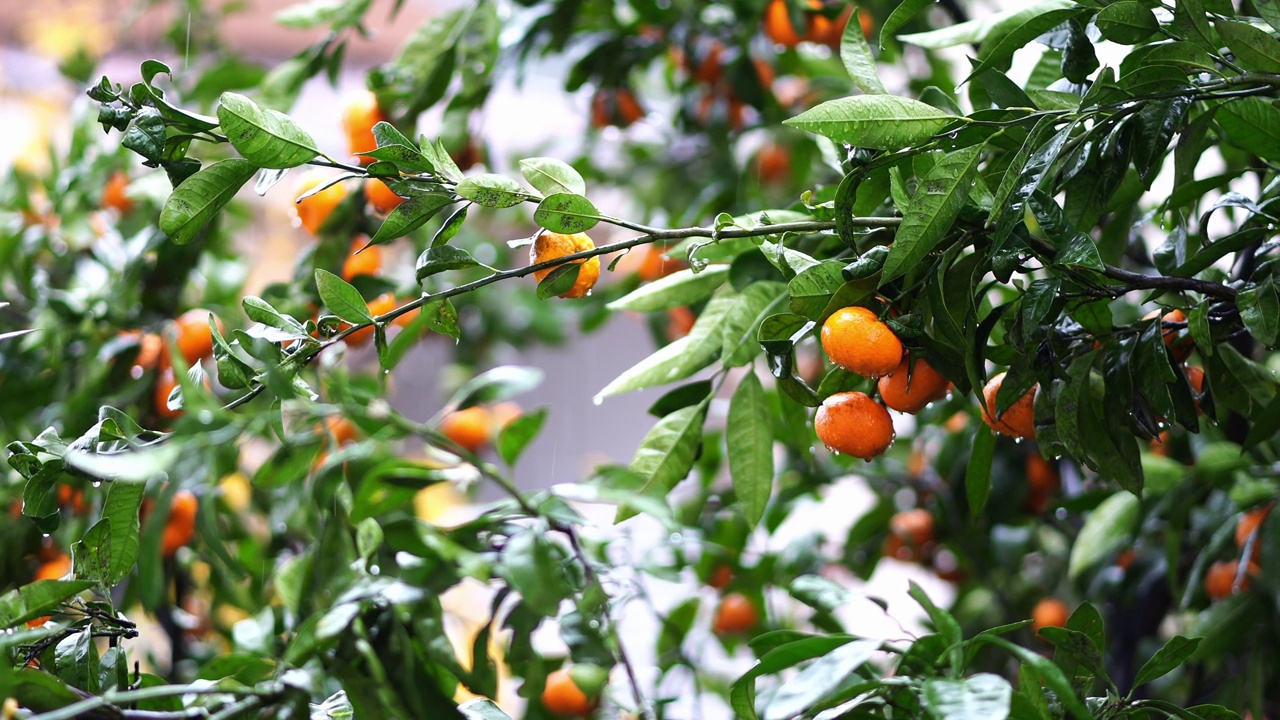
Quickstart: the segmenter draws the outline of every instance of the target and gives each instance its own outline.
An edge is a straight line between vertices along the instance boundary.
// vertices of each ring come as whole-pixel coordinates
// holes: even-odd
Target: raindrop
[[[49,533],[42,533],[42,538],[43,538],[47,539],[51,537],[51,534]]]
[[[1015,444],[1022,444],[1024,438],[1020,437],[1018,437],[1014,439]]]
[[[1068,514],[1065,508],[1060,507],[1055,510],[1054,514],[1057,520],[1065,520]]]
[[[828,446],[828,450],[834,455],[838,456],[842,454],[841,452],[832,448]]]
[[[102,482],[96,480],[91,483],[92,487],[96,489],[101,487]]]
[[[369,573],[372,575],[380,575],[380,567],[377,565],[371,565],[369,568]]]
[[[601,394],[596,394],[592,399],[593,404],[596,406],[600,406],[603,404],[604,398]]]
[[[679,544],[683,542],[683,536],[679,533],[672,533],[669,539],[672,544]]]

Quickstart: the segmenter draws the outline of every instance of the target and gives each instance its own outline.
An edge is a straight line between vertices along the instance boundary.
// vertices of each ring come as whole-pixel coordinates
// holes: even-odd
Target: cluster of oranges
[[[821,0],[808,0],[804,14],[805,26],[803,35],[792,21],[791,12],[787,0],[770,0],[762,22],[765,35],[777,45],[793,48],[806,41],[838,48],[847,24],[852,15],[852,8],[848,7],[834,20],[822,13],[823,7]],[[864,12],[859,15],[862,30],[865,36],[870,36],[873,30],[870,16]]]
[[[152,392],[153,409],[157,417],[164,420],[174,420],[182,414],[182,410],[169,409],[168,400],[169,396],[178,383],[170,362],[171,353],[175,351],[183,358],[187,365],[192,365],[211,355],[213,351],[212,331],[209,325],[210,311],[203,309],[193,309],[184,313],[170,323],[158,333],[149,332],[138,329],[122,331],[119,336],[137,343],[138,350],[130,373],[136,380],[153,369],[159,369]],[[223,328],[221,321],[214,317],[220,332]]]
[[[833,362],[851,372],[871,378],[878,378],[879,402],[862,392],[852,391],[835,393],[824,400],[815,417],[815,431],[819,439],[832,451],[868,460],[881,455],[894,440],[893,422],[886,407],[913,414],[946,395],[950,386],[949,381],[921,359],[909,360],[898,337],[872,310],[857,305],[836,311],[823,324],[820,337],[823,348]]]

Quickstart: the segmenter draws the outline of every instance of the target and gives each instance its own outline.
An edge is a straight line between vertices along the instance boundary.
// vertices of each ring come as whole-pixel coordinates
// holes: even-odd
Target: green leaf
[[[1248,23],[1233,20],[1219,19],[1213,24],[1225,43],[1235,56],[1236,61],[1247,72],[1251,71],[1271,74],[1280,73],[1280,40],[1275,39],[1271,34]]]
[[[1280,0],[1255,0],[1252,4],[1262,18],[1275,30],[1280,31]]]
[[[38,580],[0,595],[0,628],[12,628],[33,619],[47,615],[64,601],[94,586],[93,581],[81,580],[64,581],[58,580]]]
[[[643,476],[646,480],[639,493],[656,497],[664,497],[676,484],[687,476],[693,465],[701,439],[706,405],[700,404],[678,410],[664,417],[646,434],[630,466],[631,470]],[[615,522],[621,522],[635,515],[635,511],[625,507],[620,507]]]
[[[856,670],[871,659],[880,649],[881,641],[866,639],[851,642],[838,647],[809,665],[779,687],[766,707],[763,716],[764,720],[784,720],[801,714],[841,687]]]
[[[419,228],[431,219],[445,207],[457,201],[453,196],[441,193],[429,193],[410,197],[395,208],[381,224],[371,240],[371,244],[381,244],[408,234]]]
[[[357,289],[336,275],[318,267],[315,271],[315,279],[318,293],[322,303],[332,312],[344,321],[354,324],[369,324],[373,319],[369,312],[368,307]]]
[[[528,197],[524,190],[516,181],[501,175],[493,174],[481,174],[466,178],[457,184],[455,192],[459,197],[470,200],[480,206],[499,209],[515,206]]]
[[[1194,653],[1202,638],[1187,638],[1180,635],[1175,635],[1149,660],[1141,667],[1134,681],[1134,688],[1158,679],[1179,666],[1189,658]]]
[[[1134,45],[1146,39],[1159,30],[1159,24],[1153,12],[1137,0],[1124,0],[1103,8],[1095,18],[1095,22],[1104,39],[1124,45]]]
[[[419,257],[416,262],[415,273],[419,284],[426,278],[441,272],[479,266],[488,267],[481,264],[465,249],[447,245],[428,247]]]
[[[545,422],[548,412],[546,408],[540,408],[534,412],[522,414],[500,430],[495,446],[500,456],[507,465],[513,466],[530,442],[536,438]]]
[[[1275,347],[1280,337],[1280,295],[1273,277],[1267,277],[1263,282],[1248,287],[1237,295],[1237,306],[1245,326],[1254,337],[1266,347]]]
[[[600,213],[587,198],[577,194],[567,193],[558,193],[546,197],[539,204],[534,214],[535,221],[544,228],[553,232],[568,234],[584,232],[595,226],[600,221]]]
[[[859,95],[824,102],[783,123],[840,142],[872,149],[895,150],[919,144],[927,140],[944,127],[956,120],[954,116],[917,100],[887,95]]]
[[[460,705],[458,709],[466,720],[511,720],[511,717],[504,712],[492,701],[486,698],[476,698]]]
[[[909,23],[912,18],[925,8],[933,5],[935,0],[905,0],[896,5],[882,26],[880,32],[880,46],[882,50],[885,46],[885,40],[889,38],[898,38],[894,34],[902,27]]]
[[[1114,494],[1098,505],[1089,515],[1076,538],[1071,550],[1068,563],[1068,577],[1074,581],[1080,578],[1084,572],[1102,562],[1108,561],[1115,552],[1129,542],[1140,516],[1140,500],[1130,492],[1122,491]]]
[[[596,395],[598,399],[635,390],[682,380],[710,364],[722,350],[722,326],[728,313],[734,306],[737,295],[731,292],[724,292],[712,298],[698,318],[688,335],[660,349],[617,377]]]
[[[874,55],[862,32],[859,20],[856,14],[850,17],[843,34],[840,47],[840,55],[843,65],[856,86],[865,93],[887,95],[888,92],[879,76]],[[867,12],[856,8],[855,13]]]
[[[274,110],[261,107],[245,96],[230,92],[222,93],[217,113],[223,132],[242,157],[261,168],[291,168],[305,163],[322,154],[311,136],[307,133],[288,116]]]
[[[529,184],[545,196],[566,193],[574,195],[585,195],[586,191],[585,181],[573,167],[555,158],[543,157],[520,159],[519,166],[522,174]]]
[[[564,574],[564,554],[540,531],[531,529],[517,534],[510,538],[503,548],[501,559],[497,570],[522,597],[528,607],[543,616],[553,617],[557,615],[560,602],[573,594]]]
[[[945,645],[954,651],[958,650],[958,646],[962,639],[962,631],[960,625],[950,613],[936,605],[921,587],[912,579],[909,583],[909,594],[926,612],[937,634]],[[953,662],[953,669],[959,670],[959,662]]]
[[[566,294],[573,288],[577,281],[582,268],[582,262],[572,262],[552,268],[548,274],[539,281],[536,290],[537,299],[544,300]]]
[[[639,312],[654,312],[694,304],[708,297],[728,279],[730,264],[711,265],[698,273],[686,268],[644,285],[607,305],[610,310],[629,310]]]
[[[1090,720],[1092,715],[1061,671],[1050,660],[1031,651],[1016,645],[1003,638],[992,635],[979,635],[972,639],[976,643],[995,645],[1007,651],[1026,666],[1030,666],[1031,671],[1045,683],[1057,696],[1058,700],[1072,716],[1079,720]]]
[[[464,409],[476,405],[503,401],[536,388],[541,382],[544,376],[543,371],[534,367],[507,365],[493,368],[471,379],[455,392],[448,404],[456,409]]]
[[[754,705],[755,693],[755,679],[763,675],[777,673],[792,667],[806,660],[826,655],[854,640],[851,636],[830,635],[807,637],[769,649],[751,669],[733,683],[730,692],[730,703],[738,717],[754,720],[758,718]]]
[[[1015,9],[991,14],[985,14],[980,18],[930,31],[899,36],[899,41],[927,49],[939,49],[961,45],[986,45],[989,38],[997,44],[1002,37],[1038,16],[1048,12],[1076,7],[1074,3],[1062,0],[1020,6]]]
[[[1008,681],[1001,677],[990,673],[980,673],[958,680],[929,679],[924,682],[923,691],[924,704],[931,716],[940,720],[1003,720],[1009,716],[1013,691]]]
[[[777,281],[756,281],[745,287],[726,316],[723,328],[723,349],[721,353],[721,362],[727,368],[749,364],[762,349],[757,339],[758,329],[765,318],[775,312],[780,304],[786,299],[786,286]]]
[[[1280,110],[1266,100],[1256,97],[1243,97],[1226,102],[1219,106],[1214,118],[1223,131],[1223,139],[1235,146],[1273,162],[1280,162]]]
[[[109,522],[110,532],[109,564],[105,578],[106,585],[115,585],[125,578],[131,571],[138,555],[139,547],[139,511],[145,492],[145,484],[116,481],[110,484],[103,510],[103,518]]]
[[[845,265],[842,261],[828,260],[807,268],[792,278],[788,284],[788,292],[790,296],[790,308],[793,312],[810,320],[818,321],[824,319],[824,312],[830,303],[832,298],[846,283],[843,272]]]
[[[251,179],[260,168],[249,161],[238,159],[226,159],[205,167],[182,182],[166,200],[159,219],[159,228],[175,243],[181,245],[191,242],[222,208],[226,206],[243,185]]]
[[[1069,2],[1048,2],[1030,6],[998,24],[981,45],[978,54],[979,63],[971,70],[970,79],[992,68],[1003,70],[1008,68],[1014,53],[1050,30],[1087,11]]]
[[[981,147],[975,146],[948,154],[932,167],[921,180],[920,188],[907,207],[901,208],[904,220],[896,232],[894,244],[885,262],[880,280],[882,284],[905,274],[909,269],[918,265],[945,237],[967,200],[979,159]]]
[[[749,371],[743,378],[730,401],[725,432],[730,473],[737,502],[749,526],[754,527],[762,518],[772,491],[774,474],[772,421],[768,399],[757,375]]]

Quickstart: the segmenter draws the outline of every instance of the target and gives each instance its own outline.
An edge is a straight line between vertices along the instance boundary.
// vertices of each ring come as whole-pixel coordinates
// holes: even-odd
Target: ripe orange
[[[295,215],[303,228],[313,235],[318,235],[321,229],[339,204],[345,199],[347,191],[341,183],[335,183],[316,193],[296,202],[293,209]],[[319,171],[312,171],[303,175],[296,188],[296,195],[301,196],[332,179],[329,175]]]
[[[685,267],[685,262],[666,257],[663,249],[653,245],[644,245],[631,251],[637,254],[634,263],[635,271],[641,281],[650,282],[671,274]]]
[[[1251,536],[1255,534],[1259,528],[1266,520],[1272,508],[1271,504],[1262,507],[1256,508],[1245,513],[1239,518],[1235,532],[1235,541],[1238,548],[1242,550]],[[1261,544],[1259,537],[1254,543],[1251,560],[1257,560],[1260,554]]]
[[[494,421],[493,415],[487,408],[480,406],[473,406],[468,408],[452,412],[445,416],[440,425],[440,432],[458,445],[473,453],[477,452],[489,442],[492,433]]]
[[[897,513],[890,519],[890,532],[905,542],[918,548],[934,540],[934,521],[932,515],[926,510],[917,508]]]
[[[707,48],[692,76],[697,82],[708,85],[713,85],[720,79],[723,73],[722,58],[724,47],[722,43],[714,40],[707,44]]]
[[[379,213],[388,214],[406,200],[392,190],[382,179],[372,178],[364,182],[364,191],[367,202]]]
[[[212,331],[209,324],[210,311],[198,308],[185,312],[175,320],[171,337],[175,338],[178,350],[186,362],[190,365],[211,354],[213,350]],[[215,315],[215,323],[221,333],[225,327]]]
[[[522,415],[522,411],[519,405],[514,402],[508,401],[497,404],[493,407],[491,413],[494,432],[500,432],[510,424],[516,420]]]
[[[732,568],[726,564],[719,564],[714,569],[708,578],[707,583],[709,587],[721,591],[727,588],[734,578],[734,574]]]
[[[421,308],[415,308],[396,317],[391,323],[398,327],[406,327],[416,320],[421,311]],[[407,298],[398,302],[397,307],[401,306],[419,298]]]
[[[124,171],[115,171],[108,179],[104,186],[101,201],[101,207],[114,209],[122,215],[128,213],[134,206],[134,201],[126,195],[130,179]]]
[[[164,344],[162,338],[157,334],[135,329],[122,331],[117,336],[135,339],[138,344],[138,351],[134,360],[132,374],[135,379],[139,377],[145,372],[168,360],[163,354]]]
[[[385,122],[387,118],[379,107],[376,95],[370,91],[366,90],[351,98],[345,105],[342,115],[342,126],[347,137],[350,154],[356,157],[359,153],[373,151],[378,147],[373,132],[373,126],[379,122]],[[374,158],[359,155],[359,161],[363,166],[372,163]]]
[[[343,446],[356,440],[359,432],[355,425],[348,420],[337,415],[325,418],[321,431],[327,434],[333,443],[338,446]]]
[[[1057,491],[1060,485],[1060,478],[1056,465],[1046,460],[1037,452],[1033,452],[1028,455],[1026,463],[1026,472],[1028,488],[1025,508],[1029,512],[1035,514],[1043,513],[1047,506],[1049,498]]]
[[[1251,584],[1251,576],[1257,574],[1259,570],[1258,565],[1251,561],[1247,565],[1246,572],[1242,578],[1238,587],[1234,586],[1239,567],[1239,561],[1232,560],[1213,563],[1207,570],[1204,577],[1203,586],[1211,600],[1219,600],[1234,594],[1248,590]]]
[[[776,143],[770,143],[759,150],[755,157],[754,165],[756,174],[761,182],[768,185],[778,184],[785,181],[791,173],[791,167],[790,154],[786,147]]]
[[[590,698],[575,682],[567,669],[562,668],[548,674],[543,692],[541,696],[541,701],[546,710],[553,715],[561,717],[587,717],[598,707],[598,699]]]
[[[740,634],[747,633],[756,627],[759,622],[759,614],[751,600],[741,593],[730,593],[724,597],[716,612],[713,623],[713,630],[717,635]]]
[[[1070,615],[1070,610],[1062,601],[1055,598],[1044,598],[1037,603],[1032,612],[1033,630],[1037,635],[1043,627],[1064,627]]]
[[[87,506],[82,489],[78,488],[74,488],[70,485],[63,483],[58,485],[58,501],[60,506],[65,507],[70,507],[74,515],[84,515],[87,511]]]
[[[1121,569],[1127,571],[1136,561],[1138,556],[1136,551],[1131,548],[1126,548],[1117,554],[1114,564]]]
[[[797,46],[803,39],[797,32],[790,18],[786,0],[770,0],[764,14],[763,25],[765,35],[774,43],[789,48]]]
[[[599,88],[592,99],[592,125],[598,129],[613,126],[625,128],[645,117],[645,112],[635,96],[628,88]]]
[[[696,316],[692,310],[686,306],[667,309],[667,317],[666,336],[669,341],[673,342],[688,335],[696,322]]]
[[[862,392],[843,392],[829,396],[817,410],[814,425],[817,437],[832,452],[843,453],[869,461],[884,452],[894,440],[893,422],[885,408]]]
[[[852,7],[848,7],[834,20],[816,12],[808,16],[806,40],[838,49],[842,40],[843,34],[853,11]],[[811,9],[817,10],[821,8],[821,3],[817,0],[810,0],[809,4]]]
[[[469,137],[458,151],[450,151],[449,154],[459,169],[464,171],[483,161],[484,157],[484,149]]]
[[[1203,395],[1205,374],[1202,368],[1192,366],[1188,366],[1183,369],[1190,386],[1194,391],[1196,411],[1200,414],[1204,414],[1200,404],[1200,399]]]
[[[169,408],[167,403],[169,395],[178,384],[172,368],[166,368],[156,380],[153,397],[154,409],[158,417],[169,420],[179,418],[184,412],[180,409],[173,410]]]
[[[1169,347],[1176,359],[1180,362],[1185,361],[1193,349],[1194,345],[1186,329],[1163,327],[1162,334],[1164,344]],[[1183,311],[1176,308],[1160,316],[1163,325],[1187,322],[1187,317]],[[1161,314],[1157,309],[1143,316],[1143,321],[1149,321]]]
[[[382,267],[382,250],[380,245],[368,245],[369,240],[367,236],[359,235],[352,243],[351,248],[342,268],[341,277],[349,282],[358,275],[376,275]]]
[[[174,556],[178,549],[189,544],[195,535],[195,523],[198,506],[198,501],[195,495],[189,490],[184,489],[177,492],[173,498],[168,519],[162,537],[162,557],[169,558]]]
[[[821,343],[827,354],[833,362],[850,371],[868,377],[879,377],[891,373],[901,362],[903,351],[902,344],[886,323],[879,320],[874,312],[864,307],[854,306],[841,309],[831,315],[823,325],[821,332]]]
[[[552,260],[575,253],[595,248],[594,242],[584,233],[566,235],[543,230],[537,236],[530,249],[530,264],[536,264]],[[580,260],[576,261],[581,267],[574,285],[558,297],[565,298],[585,298],[600,277],[600,262],[598,257],[592,257],[584,261]],[[540,282],[555,268],[549,268],[533,272],[534,279]]]
[[[1038,388],[1038,384],[1021,397],[1000,416],[996,417],[996,398],[1006,373],[1000,373],[990,379],[983,391],[984,398],[983,419],[995,432],[1015,438],[1034,439],[1035,435],[1034,416],[1034,399]]]
[[[932,402],[946,396],[950,382],[923,360],[917,359],[909,366],[913,369],[908,373],[908,359],[904,356],[899,364],[890,374],[880,378],[878,388],[881,399],[887,407],[902,412],[915,414]]]
[[[60,552],[51,559],[41,564],[37,570],[33,580],[57,580],[63,578],[72,571],[72,562],[71,557],[64,552]]]
[[[391,311],[397,307],[397,302],[392,293],[386,293],[368,302],[367,306],[369,314],[376,317]],[[371,325],[352,333],[344,338],[347,345],[353,347],[359,347],[369,343],[375,338],[375,327]]]
[[[765,58],[755,57],[752,61],[761,87],[767,91],[772,89],[776,76],[776,72],[773,66]]]

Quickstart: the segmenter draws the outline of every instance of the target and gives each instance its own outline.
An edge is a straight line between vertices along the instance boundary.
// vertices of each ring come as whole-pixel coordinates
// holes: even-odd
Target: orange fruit
[[[634,94],[628,88],[599,88],[592,99],[592,125],[599,129],[611,126],[622,128],[628,127],[643,118],[645,113]]]
[[[185,312],[175,320],[171,336],[175,339],[178,350],[188,365],[193,364],[199,360],[212,354],[213,348],[212,331],[209,324],[210,311],[198,308]],[[215,323],[220,333],[223,333],[224,325],[215,317]]]
[[[715,84],[721,77],[723,73],[722,58],[724,47],[722,43],[713,40],[707,45],[707,49],[693,74],[693,78],[700,83],[708,85]]]
[[[834,394],[825,399],[815,415],[814,427],[817,437],[830,451],[851,455],[868,461],[884,452],[894,440],[893,423],[886,409],[864,393],[854,391]]]
[[[133,364],[133,377],[138,378],[145,372],[153,368],[167,360],[163,353],[164,345],[162,338],[157,334],[136,329],[121,331],[117,336],[130,338],[136,340],[138,344],[138,351]]]
[[[1034,386],[997,418],[996,411],[996,398],[1006,373],[1000,373],[990,379],[983,391],[985,402],[983,408],[983,418],[990,428],[998,433],[1015,438],[1034,439],[1035,435],[1034,416],[1034,400],[1039,384]]]
[[[1165,429],[1155,438],[1150,441],[1150,449],[1153,454],[1164,457],[1168,457],[1170,452],[1168,444],[1172,438],[1171,432]]]
[[[122,215],[128,213],[134,206],[134,201],[128,197],[127,192],[130,180],[127,174],[123,171],[115,171],[108,179],[104,186],[101,201],[101,207],[114,209]]]
[[[507,401],[496,405],[491,409],[492,423],[495,432],[500,432],[510,424],[516,420],[522,415],[522,411],[519,405],[515,402]]]
[[[382,250],[380,245],[368,245],[369,239],[365,236],[361,235],[356,237],[351,246],[351,250],[344,263],[341,274],[342,278],[349,282],[358,275],[376,275],[382,266]]]
[[[765,35],[774,43],[789,48],[797,46],[803,39],[797,32],[791,20],[786,0],[771,0],[766,8],[763,20],[763,27]]]
[[[646,245],[634,251],[638,253],[636,263],[636,272],[640,280],[647,282],[653,281],[671,274],[685,267],[684,262],[667,257],[662,249],[652,245]]]
[[[853,306],[841,309],[832,314],[823,325],[820,337],[823,348],[833,362],[850,371],[868,377],[879,377],[891,373],[901,362],[903,351],[902,344],[886,323],[879,320],[874,312],[864,307]]]
[[[198,506],[198,501],[195,495],[189,490],[184,489],[177,492],[172,501],[170,511],[162,537],[162,557],[169,558],[174,556],[178,549],[189,544],[195,535],[195,523]]]
[[[488,409],[481,406],[473,406],[468,408],[452,412],[445,416],[440,425],[440,432],[456,444],[473,453],[477,452],[489,442],[493,427],[494,419],[492,414]]]
[[[385,122],[387,118],[379,107],[376,95],[370,91],[366,90],[349,99],[342,112],[342,126],[347,137],[350,154],[357,157],[360,153],[372,151],[378,147],[373,132],[373,126],[379,122]],[[363,166],[372,163],[375,159],[365,156],[359,156],[359,161]]]
[[[848,7],[834,20],[818,12],[822,9],[822,2],[818,0],[809,0],[808,4],[811,11],[807,18],[807,31],[805,39],[812,42],[826,45],[835,49],[839,48],[845,28],[852,14],[852,8]]]
[[[37,570],[33,579],[37,581],[40,580],[60,580],[72,571],[72,562],[71,557],[64,552],[60,552],[51,559],[41,564]]]
[[[1175,358],[1180,362],[1185,361],[1193,349],[1194,345],[1186,329],[1164,327],[1162,331],[1163,342],[1172,352]],[[1174,309],[1161,316],[1161,322],[1165,325],[1176,323],[1187,323],[1187,317],[1181,309]],[[1143,316],[1143,321],[1149,321],[1160,315],[1160,311],[1154,310]]]
[[[881,399],[887,407],[902,412],[915,414],[932,402],[946,396],[949,386],[949,381],[921,359],[917,359],[909,366],[913,369],[908,373],[908,361],[905,355],[898,366],[889,374],[879,379],[878,388]]]
[[[338,416],[331,416],[325,418],[321,431],[325,433],[336,446],[343,446],[357,440],[359,432],[355,425],[348,420]]]
[[[1211,600],[1219,600],[1234,594],[1248,590],[1251,584],[1251,576],[1257,574],[1259,568],[1254,562],[1249,562],[1238,587],[1235,586],[1235,579],[1239,569],[1239,561],[1232,560],[1213,563],[1206,571],[1203,582],[1204,589]]]
[[[180,417],[184,412],[180,409],[173,410],[169,408],[167,403],[169,395],[178,384],[172,368],[166,368],[156,380],[153,397],[154,410],[161,419],[174,419]]]
[[[1184,367],[1184,372],[1191,388],[1193,389],[1195,398],[1195,406],[1198,414],[1204,414],[1199,401],[1204,393],[1204,384],[1205,374],[1202,368],[1191,366]]]
[[[727,588],[734,578],[734,574],[732,568],[726,564],[719,564],[714,569],[708,578],[707,583],[709,587],[721,591]]]
[[[668,340],[672,342],[688,335],[696,322],[696,316],[692,310],[686,306],[667,309],[667,319],[666,336]]]
[[[406,200],[393,190],[382,179],[372,178],[364,182],[364,193],[367,201],[378,213],[385,214],[389,213]]]
[[[375,318],[398,307],[397,302],[392,293],[386,293],[368,302],[367,306],[369,314]],[[345,339],[347,345],[353,347],[360,347],[372,341],[375,336],[375,327],[371,325],[351,333]]]
[[[60,506],[70,507],[74,515],[84,515],[87,510],[87,506],[82,489],[73,487],[64,483],[58,485],[58,501]]]
[[[1038,452],[1033,452],[1028,455],[1026,462],[1026,473],[1028,485],[1026,504],[1027,511],[1036,514],[1042,513],[1047,507],[1049,498],[1057,491],[1060,485],[1060,478],[1056,465],[1046,460]]]
[[[918,548],[934,540],[934,521],[931,514],[926,510],[918,508],[897,513],[890,519],[890,532],[905,542]]]
[[[596,248],[594,242],[584,233],[565,235],[544,230],[539,232],[530,249],[530,264],[536,264],[560,258],[575,253]],[[586,296],[600,277],[600,262],[598,257],[592,257],[584,261],[580,260],[576,261],[581,267],[574,285],[558,297],[565,298],[581,298]],[[548,268],[533,272],[534,279],[540,282],[555,268]]]
[[[1245,513],[1239,518],[1235,532],[1235,541],[1238,548],[1243,550],[1250,537],[1256,533],[1271,511],[1273,505],[1269,504],[1262,507],[1256,508]],[[1261,548],[1260,537],[1254,543],[1251,560],[1258,560]]]
[[[747,633],[756,627],[759,622],[759,614],[751,600],[741,593],[730,593],[724,597],[716,612],[713,622],[713,630],[718,635],[741,634]]]
[[[1131,548],[1126,548],[1117,554],[1114,564],[1123,570],[1127,570],[1137,561],[1137,552]]]
[[[861,30],[865,38],[870,39],[875,31],[874,20],[870,12],[865,9],[859,9],[858,16]]]
[[[294,213],[303,228],[313,235],[318,235],[321,229],[337,207],[345,199],[347,191],[340,182],[330,185],[322,190],[295,202]],[[296,188],[298,197],[331,180],[331,175],[318,171],[310,171],[302,176]]]
[[[561,668],[548,674],[541,698],[542,705],[550,714],[561,717],[587,717],[598,707],[598,700],[589,697],[572,678],[568,669]]]
[[[391,323],[398,327],[406,327],[416,320],[422,308],[415,308],[396,317]],[[402,301],[398,301],[397,307],[401,306],[419,298],[408,298]]]
[[[1032,611],[1033,629],[1037,635],[1042,628],[1049,627],[1064,627],[1070,615],[1070,610],[1062,601],[1055,598],[1044,598],[1037,603]]]
[[[464,171],[469,169],[483,160],[484,156],[483,148],[469,138],[468,138],[461,148],[456,151],[450,151],[449,155],[459,169]]]
[[[756,175],[762,183],[769,185],[778,184],[785,181],[791,173],[791,167],[790,154],[786,147],[775,143],[770,143],[759,150],[755,157],[754,163]]]

